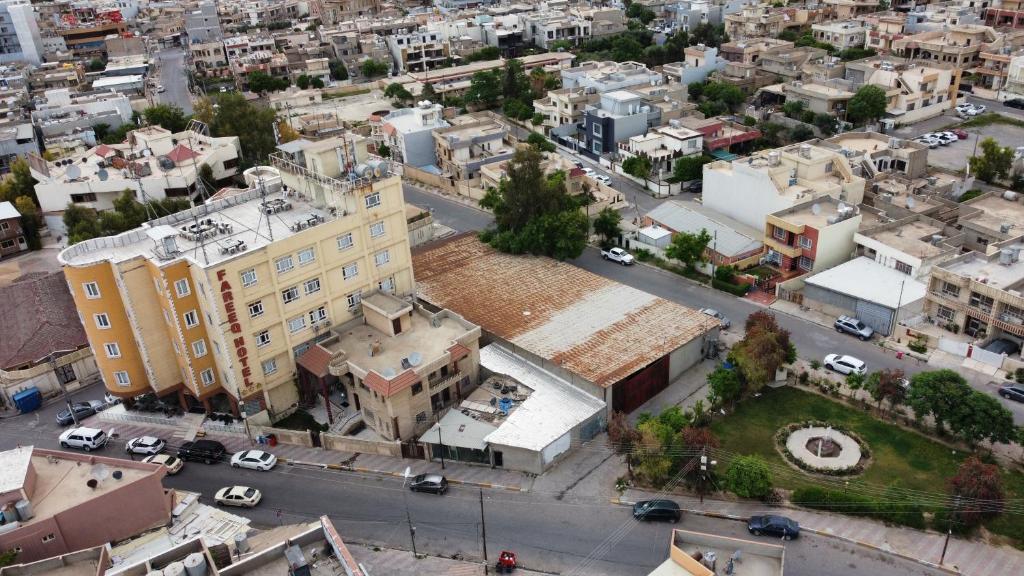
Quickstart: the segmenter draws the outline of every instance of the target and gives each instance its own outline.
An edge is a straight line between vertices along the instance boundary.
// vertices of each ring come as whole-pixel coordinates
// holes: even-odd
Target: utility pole
[[[488,558],[486,542],[486,528],[483,503],[482,486],[479,490],[480,516],[481,520],[481,525],[482,541],[484,564],[485,575],[488,574],[489,567],[488,566]]]
[[[444,451],[444,447],[442,438],[441,433],[441,426],[438,418],[436,423],[438,430],[438,441],[440,449],[439,451],[442,469],[443,471],[445,468]]]
[[[65,400],[65,402],[75,427],[80,425],[77,415],[74,410],[70,396],[67,389],[66,384],[61,376],[57,374],[56,351],[50,354],[49,359],[49,363],[56,379],[58,382]]]
[[[954,503],[953,510],[949,516],[948,520],[947,533],[941,555],[939,565],[942,566],[943,564],[952,530],[953,519],[958,510],[960,501],[960,496],[956,496]]]
[[[407,511],[407,521],[409,529],[411,541],[412,549],[414,557],[418,557],[415,540],[415,528],[411,522],[411,517],[407,506],[406,513]]]

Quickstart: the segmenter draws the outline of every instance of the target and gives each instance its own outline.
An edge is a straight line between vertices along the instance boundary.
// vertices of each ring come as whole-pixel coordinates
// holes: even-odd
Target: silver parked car
[[[833,324],[837,332],[845,332],[856,336],[862,340],[868,340],[873,336],[874,330],[856,318],[847,316],[839,316]]]

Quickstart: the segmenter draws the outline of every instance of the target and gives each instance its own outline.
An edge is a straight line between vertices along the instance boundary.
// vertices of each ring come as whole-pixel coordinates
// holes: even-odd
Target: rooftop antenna
[[[136,185],[136,192],[137,198],[142,202],[148,220],[154,220],[157,218],[156,209],[148,200],[147,196],[141,184],[140,176],[134,166],[135,147],[136,141],[134,131],[130,131],[128,138],[131,152],[127,167]]]
[[[260,192],[261,204],[261,212],[266,212],[265,207],[267,194],[262,175],[258,174],[257,179],[258,187]],[[270,242],[273,242],[273,236],[272,225],[268,214],[266,221],[267,221],[268,235]]]

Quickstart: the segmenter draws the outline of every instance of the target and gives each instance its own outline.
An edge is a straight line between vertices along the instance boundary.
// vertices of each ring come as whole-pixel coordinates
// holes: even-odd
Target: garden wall
[[[271,434],[275,435],[279,443],[307,447],[313,447],[312,437],[308,430],[304,431],[293,430],[266,426],[251,426],[250,429],[253,436]]]
[[[368,454],[376,454],[398,458],[402,458],[401,445],[398,441],[376,441],[325,433],[320,433],[321,447],[330,450]]]

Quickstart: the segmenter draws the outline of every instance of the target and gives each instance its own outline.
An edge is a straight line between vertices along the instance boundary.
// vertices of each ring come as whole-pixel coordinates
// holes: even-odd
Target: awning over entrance
[[[724,149],[719,149],[711,152],[710,155],[715,158],[719,160],[731,161],[740,157]]]
[[[331,353],[318,345],[314,345],[309,347],[307,351],[298,358],[297,364],[314,376],[318,378],[322,378],[328,375],[328,365],[331,359]]]

